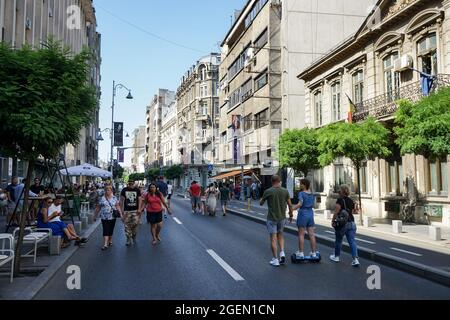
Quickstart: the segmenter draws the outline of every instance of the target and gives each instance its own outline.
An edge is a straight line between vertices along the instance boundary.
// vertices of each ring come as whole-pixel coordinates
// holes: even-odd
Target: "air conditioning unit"
[[[399,72],[401,72],[409,69],[413,67],[413,58],[409,55],[404,55],[394,61],[394,71]]]
[[[246,52],[246,57],[244,63],[244,67],[248,69],[249,68],[251,68],[251,63],[252,65],[253,60],[255,57],[254,53],[254,49],[252,48],[248,48]]]
[[[228,81],[227,80],[223,82],[221,86],[221,91],[224,91],[228,86]]]

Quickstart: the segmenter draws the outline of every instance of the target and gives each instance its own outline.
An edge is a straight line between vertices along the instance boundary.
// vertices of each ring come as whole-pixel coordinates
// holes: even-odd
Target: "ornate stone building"
[[[362,121],[371,115],[392,129],[399,99],[417,101],[423,97],[423,90],[419,71],[436,76],[433,90],[450,85],[450,0],[380,0],[372,13],[352,37],[318,60],[300,74],[299,78],[306,81],[306,98],[305,117],[307,126],[317,128],[334,122],[347,120],[350,107],[349,97],[357,107],[351,119],[355,122]],[[433,160],[415,155],[401,156],[392,136],[391,147],[393,155],[387,159],[378,159],[369,162],[362,168],[360,184],[363,192],[363,205],[365,214],[377,218],[399,218],[400,204],[410,198],[418,200],[414,216],[415,221],[425,222],[428,215],[434,221],[450,225],[450,203],[448,166],[449,156]],[[323,194],[321,207],[330,207],[336,197],[335,186],[345,183],[355,186],[355,172],[347,159],[341,159],[331,166],[315,172],[315,189]]]

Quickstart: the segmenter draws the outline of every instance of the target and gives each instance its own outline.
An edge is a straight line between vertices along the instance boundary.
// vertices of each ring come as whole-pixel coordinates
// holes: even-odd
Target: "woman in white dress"
[[[216,214],[217,201],[218,191],[214,184],[210,184],[210,185],[206,191],[205,193],[207,194],[207,205],[209,216],[215,216]]]

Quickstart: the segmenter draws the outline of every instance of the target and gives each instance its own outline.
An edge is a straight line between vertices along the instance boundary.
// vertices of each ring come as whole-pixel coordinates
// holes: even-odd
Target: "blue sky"
[[[122,83],[133,91],[134,100],[126,100],[127,90],[118,90],[115,102],[115,121],[123,121],[125,129],[130,133],[140,125],[145,125],[145,114],[146,108],[158,88],[176,89],[183,74],[201,57],[211,52],[219,52],[218,44],[223,40],[231,24],[231,17],[236,9],[241,9],[247,0],[94,0],[97,17],[98,30],[102,35],[102,51],[101,82],[102,92],[100,118],[100,129],[109,128],[111,123],[112,82]],[[103,135],[105,139],[99,146],[99,157],[103,160],[108,160],[110,145],[109,135],[106,131]],[[196,50],[185,49],[165,42],[139,30],[139,28],[168,40]],[[130,164],[131,150],[125,152],[125,166]],[[124,146],[132,146],[131,139],[125,139]]]

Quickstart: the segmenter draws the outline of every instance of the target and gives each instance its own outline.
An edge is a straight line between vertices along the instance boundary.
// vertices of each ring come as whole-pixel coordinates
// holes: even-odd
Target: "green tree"
[[[357,188],[359,203],[359,207],[362,208],[360,178],[360,169],[365,161],[369,160],[373,160],[378,157],[384,158],[392,154],[388,148],[390,131],[370,117],[369,119],[361,123],[354,124],[346,123],[335,123],[321,129],[319,133],[319,153],[320,151],[319,161],[322,166],[326,166],[332,163],[336,159],[340,157],[345,157],[350,159],[356,170],[357,176]],[[362,210],[360,213],[360,220],[362,223]]]
[[[294,169],[296,173],[302,173],[306,177],[310,170],[318,169],[321,167],[318,159],[320,154],[318,148],[319,143],[317,130],[306,128],[304,129],[299,129],[287,130],[280,136],[279,143],[279,155],[281,166],[285,168],[289,167]]]
[[[450,154],[450,88],[445,88],[415,103],[403,100],[400,102],[400,106],[396,114],[394,131],[398,137],[396,142],[399,146],[402,155],[412,153],[431,158],[441,157]]]
[[[184,172],[183,168],[179,165],[175,165],[170,167],[165,170],[165,175],[167,178],[168,179],[173,180],[179,178]]]
[[[125,170],[124,169],[118,162],[114,162],[113,173],[113,179],[121,179],[123,176]],[[109,166],[108,169],[108,171],[111,171],[111,166]]]
[[[155,181],[161,174],[161,170],[158,168],[149,168],[146,172],[145,174],[147,179],[150,181]]]
[[[25,203],[28,203],[28,193],[35,161],[38,157],[55,158],[66,144],[78,145],[80,130],[91,123],[97,104],[97,91],[87,83],[89,72],[89,62],[92,56],[89,52],[85,51],[75,55],[68,50],[62,47],[60,43],[50,40],[42,49],[36,50],[26,46],[17,51],[5,44],[0,44],[0,124],[0,148],[3,154],[19,158],[28,162],[27,181],[25,187]],[[15,275],[20,272],[20,253],[22,248],[25,223],[26,219],[21,218],[19,237],[16,249]],[[25,217],[27,209],[24,205],[22,217]]]

